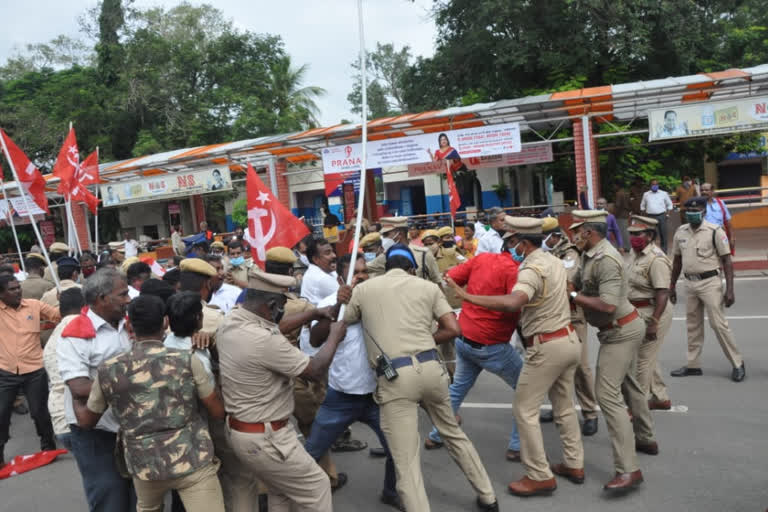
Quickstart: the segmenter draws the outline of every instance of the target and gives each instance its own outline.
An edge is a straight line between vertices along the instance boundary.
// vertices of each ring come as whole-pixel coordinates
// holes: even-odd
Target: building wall
[[[122,228],[127,229],[134,228],[138,237],[144,232],[143,227],[149,225],[156,225],[160,238],[170,237],[170,230],[168,223],[167,201],[161,201],[159,202],[146,202],[132,205],[129,207],[120,207],[119,215]],[[188,228],[186,220],[191,215],[184,215],[184,208],[182,208],[182,217],[185,218],[184,229]]]

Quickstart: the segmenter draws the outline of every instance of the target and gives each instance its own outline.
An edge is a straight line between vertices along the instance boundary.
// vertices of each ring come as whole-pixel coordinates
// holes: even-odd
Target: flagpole
[[[359,33],[361,79],[362,85],[362,103],[361,107],[362,133],[361,139],[362,147],[359,195],[352,252],[346,280],[346,285],[351,285],[355,271],[355,267],[359,244],[366,186],[367,148],[367,58],[365,46],[363,14],[362,0],[357,1]],[[343,313],[340,312],[339,317],[341,318]]]
[[[100,189],[98,182],[95,185],[96,199],[95,226],[95,251],[98,256],[99,252],[99,237],[98,220],[99,216],[98,211],[98,204]],[[99,159],[99,148],[97,145],[96,149],[97,159],[97,163]]]
[[[8,208],[6,211],[6,215],[8,216],[8,222],[10,223],[15,243],[19,257],[20,261],[20,265],[22,270],[26,276],[26,270],[24,262],[24,259],[15,227],[15,223],[13,221],[13,215],[11,211],[10,212],[11,203],[6,193],[4,181],[0,177],[0,186],[2,187],[2,191],[4,199],[7,202]]]
[[[29,219],[41,248],[48,267],[52,269],[51,261],[47,250],[35,221],[23,186],[20,181],[12,159],[9,152],[3,136],[0,136],[0,143],[2,147],[20,193]],[[51,273],[56,287],[59,292],[61,291],[61,285],[60,285],[57,273],[52,271]]]

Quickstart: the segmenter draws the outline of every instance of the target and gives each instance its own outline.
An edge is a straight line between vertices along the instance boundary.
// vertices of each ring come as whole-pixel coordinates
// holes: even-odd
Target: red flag
[[[453,178],[453,174],[449,167],[446,173],[446,180],[448,185],[449,195],[449,204],[452,218],[455,218],[456,212],[461,205],[461,201]]]
[[[293,215],[287,208],[278,201],[257,175],[249,162],[247,172],[247,201],[248,225],[243,238],[251,245],[251,252],[254,260],[263,270],[266,259],[266,251],[271,248],[280,246],[292,248],[309,233],[307,226]]]
[[[31,455],[17,456],[12,459],[9,463],[0,469],[0,480],[21,474],[35,469],[51,463],[60,455],[67,453],[67,450],[61,449],[54,450],[42,451]]]
[[[70,192],[70,196],[73,200],[85,202],[91,212],[96,215],[99,200],[91,192],[87,190],[86,186],[94,183],[98,183],[99,179],[98,162],[97,152],[94,151],[81,163],[76,167],[71,183]]]
[[[80,164],[79,152],[75,135],[74,128],[71,128],[61,148],[54,167],[53,172],[54,176],[59,177],[60,181],[57,192],[65,196],[70,195],[72,190],[76,185],[76,178]]]
[[[2,129],[0,133],[7,149],[6,157],[16,170],[20,184],[38,206],[47,213],[49,213],[48,202],[45,192],[45,188],[46,182],[39,170],[33,165],[24,153],[7,135]]]

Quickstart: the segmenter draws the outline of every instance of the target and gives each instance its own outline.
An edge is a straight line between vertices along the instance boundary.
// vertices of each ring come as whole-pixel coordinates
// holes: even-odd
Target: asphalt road
[[[730,368],[711,330],[707,329],[703,361],[704,377],[665,378],[677,412],[654,412],[656,431],[661,452],[658,456],[639,455],[645,482],[635,493],[614,498],[603,494],[601,485],[612,477],[612,461],[607,429],[601,417],[598,435],[584,440],[586,481],[581,487],[560,478],[554,496],[522,499],[506,494],[506,484],[525,475],[522,466],[504,460],[512,411],[513,393],[495,376],[482,374],[467,399],[467,406],[461,410],[466,431],[475,444],[497,491],[501,510],[552,511],[588,510],[597,512],[674,511],[718,512],[731,511],[764,511],[768,506],[767,466],[764,458],[768,453],[768,402],[762,394],[768,389],[768,276],[739,277],[736,286],[736,304],[727,312],[740,349],[746,358],[747,378],[742,384],[730,381]],[[0,512],[27,512],[44,511],[71,512],[87,510],[77,468],[70,454],[45,467],[0,482]],[[377,502],[383,481],[384,461],[367,457],[367,452],[334,454],[337,467],[350,475],[347,486],[334,495],[335,511],[393,511]],[[432,511],[474,511],[473,491],[445,449],[421,453],[422,466]],[[665,374],[685,363],[684,294],[680,296],[673,325],[659,356]],[[30,418],[13,415],[12,439],[6,447],[6,457],[33,452],[39,447]],[[560,443],[553,423],[542,426],[550,461],[561,461]],[[364,425],[354,425],[352,434],[374,446],[379,446],[372,433]],[[594,332],[590,328],[590,348],[594,362],[598,346]],[[422,413],[421,432],[424,436],[431,425]]]

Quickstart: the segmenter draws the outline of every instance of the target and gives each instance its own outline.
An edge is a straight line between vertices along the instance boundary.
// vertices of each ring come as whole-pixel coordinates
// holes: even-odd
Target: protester
[[[139,296],[143,283],[150,279],[152,273],[151,268],[148,264],[139,261],[131,264],[127,269],[126,273],[129,290],[129,297],[133,299]]]
[[[488,252],[500,254],[503,244],[501,236],[504,233],[503,228],[504,219],[506,215],[503,209],[496,207],[488,209],[488,217],[490,220],[490,228],[480,239],[477,250],[475,254],[480,254]]]
[[[675,193],[680,216],[680,225],[686,224],[685,211],[686,211],[685,204],[688,200],[698,195],[691,179],[689,176],[683,176],[681,183],[676,189]]]
[[[233,240],[228,246],[229,268],[225,275],[225,282],[243,289],[247,287],[247,274],[252,264],[252,260],[246,260],[244,246],[240,240]]]
[[[216,307],[226,315],[234,308],[236,301],[242,290],[236,286],[225,283],[226,277],[222,256],[211,254],[204,257],[203,260],[210,264],[216,270],[216,274],[211,281],[212,289],[209,304]]]
[[[673,210],[673,205],[667,192],[660,189],[658,180],[654,179],[650,181],[650,190],[643,194],[640,206],[640,210],[644,215],[656,219],[658,223],[657,228],[659,233],[660,245],[663,251],[667,253],[667,220],[669,216],[669,211]]]
[[[45,293],[40,300],[44,303],[49,305],[55,308],[59,308],[59,299],[60,293],[72,288],[81,288],[80,282],[80,273],[81,269],[78,262],[75,258],[67,257],[63,257],[58,260],[58,265],[57,272],[59,280],[59,289],[54,287]],[[56,325],[50,322],[44,322],[41,326],[40,341],[45,347]]]
[[[479,242],[478,238],[476,238],[476,229],[474,224],[467,223],[464,228],[461,244],[461,246],[467,259],[474,257],[477,251]]]

